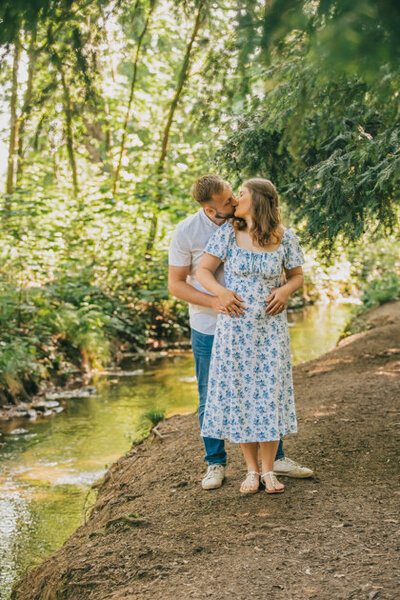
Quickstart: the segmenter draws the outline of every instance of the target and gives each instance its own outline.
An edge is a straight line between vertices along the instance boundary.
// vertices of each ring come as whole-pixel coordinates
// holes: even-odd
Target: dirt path
[[[228,444],[229,462],[226,482],[220,490],[201,491],[200,482],[204,468],[196,415],[174,417],[160,425],[165,441],[147,440],[113,465],[106,475],[90,518],[54,555],[28,574],[13,598],[20,600],[134,600],[238,599],[283,600],[398,599],[400,595],[398,542],[400,491],[396,488],[398,469],[399,416],[396,412],[400,395],[400,303],[393,303],[370,312],[366,320],[375,327],[346,339],[334,350],[313,361],[294,368],[299,434],[286,437],[285,453],[316,469],[316,477],[308,480],[281,479],[287,484],[285,494],[270,497],[263,492],[244,498],[237,491],[245,471],[239,447]]]

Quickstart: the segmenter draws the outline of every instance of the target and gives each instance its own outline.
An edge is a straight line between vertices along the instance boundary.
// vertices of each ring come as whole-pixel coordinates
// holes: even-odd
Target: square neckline
[[[233,240],[234,244],[238,250],[244,251],[249,253],[262,255],[267,254],[273,254],[279,251],[281,248],[283,244],[283,239],[285,235],[289,228],[285,228],[285,230],[283,233],[279,247],[275,250],[271,251],[255,251],[242,248],[237,244],[236,239],[235,230],[232,225],[233,236]]]

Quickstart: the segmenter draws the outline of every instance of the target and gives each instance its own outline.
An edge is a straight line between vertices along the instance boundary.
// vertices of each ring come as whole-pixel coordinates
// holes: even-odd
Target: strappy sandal
[[[255,471],[251,471],[249,472],[248,472],[245,479],[242,483],[241,485],[246,482],[249,477],[250,477],[250,483],[255,485],[256,481],[256,476],[260,476],[260,473]],[[258,488],[250,491],[243,491],[240,487],[240,492],[243,494],[252,494],[257,493],[259,489],[259,485],[256,487]],[[258,485],[259,484],[259,479],[258,481]]]
[[[265,491],[270,494],[279,493],[283,493],[284,491],[284,487],[281,489],[276,489],[275,485],[276,486],[279,483],[273,471],[269,471],[261,475],[261,484],[265,487]],[[271,485],[275,488],[274,489],[273,491],[268,489],[264,477],[269,476]]]

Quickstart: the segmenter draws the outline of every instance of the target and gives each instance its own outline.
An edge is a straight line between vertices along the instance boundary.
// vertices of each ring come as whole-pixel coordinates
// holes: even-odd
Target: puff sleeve
[[[286,269],[292,269],[299,266],[303,265],[305,261],[305,257],[301,248],[296,234],[292,229],[288,229],[285,236],[284,251],[284,257],[283,264]]]
[[[229,247],[232,237],[233,231],[234,233],[233,226],[228,222],[223,225],[211,236],[204,251],[205,252],[219,258],[223,261],[225,261],[227,257]]]

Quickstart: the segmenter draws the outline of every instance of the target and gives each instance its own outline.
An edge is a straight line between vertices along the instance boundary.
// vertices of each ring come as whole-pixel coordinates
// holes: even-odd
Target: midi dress
[[[279,286],[283,268],[292,269],[306,262],[297,237],[292,229],[285,229],[279,248],[271,252],[256,252],[237,247],[235,236],[235,231],[231,223],[227,222],[218,229],[210,239],[204,251],[221,259],[224,263],[226,287],[237,293],[243,298],[246,309],[244,317],[232,317],[222,314],[218,315],[210,365],[207,397],[201,436],[241,443],[280,440],[284,435],[297,432],[291,360],[291,346],[286,309],[276,316],[269,315],[266,311],[268,297],[272,289]]]

